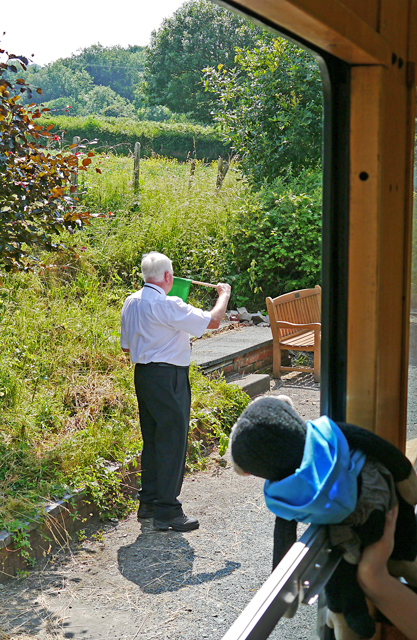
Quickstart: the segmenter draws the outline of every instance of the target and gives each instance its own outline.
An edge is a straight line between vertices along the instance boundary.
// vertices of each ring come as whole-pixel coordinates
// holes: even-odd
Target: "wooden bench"
[[[266,298],[266,302],[273,338],[273,376],[280,379],[282,371],[293,371],[314,372],[314,378],[315,382],[320,382],[320,353],[321,331],[321,287],[317,284],[314,289],[305,289],[284,294],[274,299],[270,297]],[[309,351],[314,352],[314,368],[303,366],[290,367],[281,365],[281,354],[282,350],[301,351]]]

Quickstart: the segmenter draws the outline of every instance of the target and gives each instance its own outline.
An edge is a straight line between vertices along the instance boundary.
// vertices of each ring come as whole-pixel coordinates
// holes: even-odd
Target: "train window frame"
[[[212,0],[217,4],[242,16],[301,47],[314,56],[321,72],[323,95],[323,133],[322,172],[323,179],[322,216],[322,244],[321,261],[322,283],[322,319],[320,404],[322,413],[337,421],[346,421],[347,367],[348,301],[349,244],[350,146],[349,134],[351,65],[265,19],[261,19],[248,7],[243,8],[231,0]]]

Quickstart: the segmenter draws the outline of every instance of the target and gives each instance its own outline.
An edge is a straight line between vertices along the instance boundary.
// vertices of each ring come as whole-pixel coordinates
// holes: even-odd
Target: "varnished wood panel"
[[[408,333],[406,329],[409,318],[407,301],[409,297],[409,255],[407,247],[409,233],[411,176],[410,130],[410,106],[414,90],[407,87],[405,70],[395,65],[390,68],[358,67],[352,70],[351,136],[350,221],[348,328],[347,419],[372,430],[404,449],[406,429],[406,417]],[[361,173],[370,176],[365,180],[360,179]]]
[[[342,4],[346,6],[351,11],[356,15],[367,23],[373,30],[378,31],[379,24],[380,0],[368,0],[365,2],[362,0],[341,0]]]
[[[376,421],[376,432],[403,448],[405,442],[406,425],[404,421],[405,416],[402,407],[407,391],[402,387],[403,381],[402,371],[404,351],[407,347],[403,333],[404,323],[410,319],[405,317],[405,309],[404,305],[405,287],[404,273],[405,269],[405,218],[408,214],[407,204],[410,176],[408,172],[408,112],[409,108],[408,91],[404,69],[400,70],[395,66],[385,72],[385,87],[384,114],[381,144],[382,161],[381,200],[379,245],[379,313],[378,336],[379,351],[378,356],[378,399]]]
[[[417,0],[410,0],[410,11],[409,26],[408,47],[407,60],[412,62],[417,63]]]
[[[366,21],[362,19],[338,0],[326,2],[318,0],[235,0],[234,4],[238,7],[249,9],[261,18],[265,18],[278,26],[282,26],[300,37],[316,45],[349,63],[356,64],[380,64],[389,65],[392,54],[392,47]]]
[[[384,69],[380,67],[357,67],[352,69],[351,82],[350,207],[349,254],[348,333],[347,398],[347,421],[356,424],[373,431],[375,427],[377,384],[378,278],[378,227],[380,203],[381,175],[380,147],[383,110],[383,81]]]
[[[393,52],[397,57],[402,59],[405,65],[407,53],[407,40],[409,21],[409,14],[410,4],[409,0],[381,0],[380,34],[392,47]]]

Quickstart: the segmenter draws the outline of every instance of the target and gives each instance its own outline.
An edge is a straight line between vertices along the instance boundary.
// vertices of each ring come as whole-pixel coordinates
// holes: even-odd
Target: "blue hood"
[[[337,425],[325,415],[316,420],[307,422],[307,432],[303,458],[299,469],[292,475],[279,481],[272,482],[267,480],[264,486],[265,501],[269,509],[276,515],[287,520],[295,520],[299,522],[319,524],[336,524],[342,521],[355,510],[357,499],[357,477],[361,471],[366,458],[365,454],[359,450],[351,451],[344,435]]]

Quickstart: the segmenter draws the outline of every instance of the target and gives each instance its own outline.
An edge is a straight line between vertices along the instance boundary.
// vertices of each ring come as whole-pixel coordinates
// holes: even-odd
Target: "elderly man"
[[[135,366],[134,382],[138,402],[143,445],[141,464],[142,481],[138,519],[154,518],[154,527],[160,530],[190,531],[199,527],[198,519],[184,515],[179,497],[181,490],[184,473],[191,400],[190,384],[188,375],[190,360],[190,334],[199,338],[207,328],[218,328],[226,310],[231,290],[230,285],[221,283],[217,285],[218,298],[211,312],[201,310],[183,302],[180,298],[167,296],[173,285],[173,271],[171,259],[161,253],[152,252],[144,255],[141,266],[145,283],[142,289],[127,298],[122,309],[121,324],[121,347],[130,357]]]

